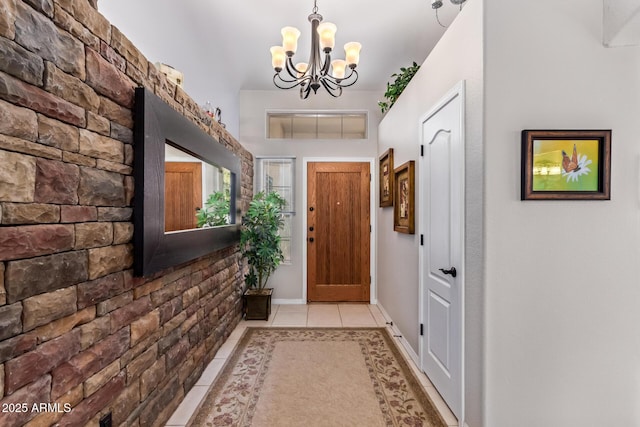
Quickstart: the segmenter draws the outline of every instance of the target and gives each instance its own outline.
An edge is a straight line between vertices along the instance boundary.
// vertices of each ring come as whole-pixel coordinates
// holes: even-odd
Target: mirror
[[[134,273],[138,276],[146,276],[170,267],[187,262],[215,251],[238,243],[240,236],[240,184],[241,174],[240,159],[226,147],[147,89],[142,87],[136,88],[134,134],[134,176],[135,180],[134,199]],[[171,171],[190,169],[186,174]],[[193,189],[200,183],[200,192]]]
[[[185,230],[223,226],[231,224],[230,199],[231,173],[228,169],[211,164],[165,142],[165,233]]]

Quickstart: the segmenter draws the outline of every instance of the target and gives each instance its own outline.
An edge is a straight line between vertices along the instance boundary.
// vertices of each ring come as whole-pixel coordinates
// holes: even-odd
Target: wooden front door
[[[171,231],[192,229],[195,228],[197,223],[196,218],[197,209],[202,208],[202,163],[196,162],[165,162],[165,232]]]
[[[307,215],[307,300],[320,302],[339,301],[352,301],[369,302],[370,296],[370,163],[342,162],[331,163],[321,162],[310,163],[307,170],[308,198]]]

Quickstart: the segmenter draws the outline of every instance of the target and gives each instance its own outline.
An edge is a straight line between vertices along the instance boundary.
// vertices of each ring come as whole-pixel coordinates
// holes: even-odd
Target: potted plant
[[[245,319],[250,320],[268,320],[271,309],[271,296],[274,288],[265,288],[270,276],[284,259],[280,244],[279,230],[283,224],[283,218],[281,212],[286,202],[278,193],[272,192],[268,193],[260,192],[254,196],[242,221],[240,246],[242,254],[248,261],[249,272],[244,276],[248,287],[244,294],[244,303]]]
[[[420,66],[414,61],[411,67],[402,67],[399,74],[397,73],[392,74],[391,77],[395,77],[394,83],[387,83],[387,89],[384,96],[388,101],[379,101],[378,104],[383,114],[390,109],[397,99],[420,68]]]

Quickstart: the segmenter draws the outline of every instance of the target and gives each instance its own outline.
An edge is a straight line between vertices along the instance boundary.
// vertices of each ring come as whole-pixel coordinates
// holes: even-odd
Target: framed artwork
[[[408,161],[394,170],[394,230],[398,232],[409,234],[414,234],[415,214],[415,161]]]
[[[394,171],[393,148],[389,148],[379,159],[379,207],[386,207],[393,206],[394,175]]]
[[[611,130],[522,130],[521,200],[610,200]]]

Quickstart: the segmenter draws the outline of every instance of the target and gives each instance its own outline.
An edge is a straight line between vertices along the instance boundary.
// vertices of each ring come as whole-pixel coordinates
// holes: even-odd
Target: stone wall
[[[168,81],[123,34],[96,11],[94,0],[0,0],[0,408],[0,426],[98,425],[100,417],[111,412],[114,425],[137,426],[163,425],[240,319],[244,268],[236,245],[145,279],[132,275],[133,146],[133,118],[134,86],[144,85],[242,157],[243,212],[252,194],[252,157],[236,140],[209,118],[185,92]],[[59,403],[41,412],[33,411],[33,403]]]

